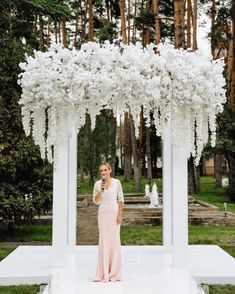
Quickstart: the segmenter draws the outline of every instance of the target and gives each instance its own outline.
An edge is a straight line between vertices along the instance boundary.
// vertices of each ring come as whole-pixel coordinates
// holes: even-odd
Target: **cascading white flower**
[[[52,45],[48,52],[34,52],[34,57],[27,57],[26,62],[19,65],[23,71],[19,77],[19,83],[22,88],[22,95],[19,102],[22,108],[23,125],[27,136],[30,134],[31,126],[34,140],[40,147],[42,158],[47,157],[49,161],[53,162],[52,145],[55,153],[61,132],[70,132],[74,127],[77,131],[85,124],[85,114],[89,111],[92,127],[94,129],[96,117],[102,109],[113,109],[115,116],[125,111],[130,111],[133,117],[136,135],[138,134],[139,114],[142,105],[144,110],[144,116],[147,120],[147,124],[151,125],[150,112],[152,112],[158,135],[163,135],[168,119],[171,118],[172,124],[172,143],[187,149],[187,156],[194,155],[198,164],[204,144],[208,142],[208,130],[211,134],[211,142],[215,145],[216,115],[223,110],[223,104],[226,100],[224,86],[223,69],[224,65],[223,60],[212,61],[199,51],[191,52],[181,49],[176,49],[170,44],[159,44],[157,48],[152,44],[143,49],[141,43],[117,46],[106,41],[103,45],[91,42],[82,45],[80,50],[63,48],[59,44]],[[62,123],[66,116],[66,124]]]

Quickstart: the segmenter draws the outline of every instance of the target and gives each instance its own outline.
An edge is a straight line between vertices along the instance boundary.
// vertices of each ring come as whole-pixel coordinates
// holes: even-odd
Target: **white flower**
[[[168,119],[172,118],[172,142],[182,148],[186,148],[188,156],[194,155],[198,163],[204,145],[208,140],[208,131],[210,130],[212,144],[215,144],[216,115],[223,110],[223,104],[226,100],[224,87],[226,82],[222,75],[224,64],[223,60],[212,61],[200,52],[191,52],[175,49],[172,44],[159,44],[157,49],[152,43],[144,49],[140,43],[127,45],[122,44],[118,47],[108,42],[102,45],[90,42],[82,45],[80,50],[63,48],[58,44],[52,45],[48,52],[34,51],[34,57],[27,57],[26,62],[19,64],[23,72],[19,76],[19,83],[22,88],[22,95],[19,102],[22,108],[23,125],[27,136],[30,132],[30,123],[33,118],[33,136],[36,144],[40,146],[42,157],[47,156],[48,160],[52,162],[52,146],[54,146],[54,158],[55,158],[61,132],[65,131],[69,133],[74,127],[78,131],[85,122],[85,115],[87,111],[90,113],[92,126],[94,129],[96,117],[102,109],[113,109],[115,115],[122,112],[131,110],[134,122],[136,135],[138,135],[139,114],[142,104],[144,108],[144,116],[150,126],[150,114],[152,110],[158,136],[162,135]],[[47,128],[45,122],[47,112],[48,123]]]

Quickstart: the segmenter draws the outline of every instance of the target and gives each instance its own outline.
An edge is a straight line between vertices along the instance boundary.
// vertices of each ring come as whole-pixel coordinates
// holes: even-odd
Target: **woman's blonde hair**
[[[103,161],[99,166],[99,171],[100,169],[104,164],[108,169],[112,170],[112,168],[109,162]]]

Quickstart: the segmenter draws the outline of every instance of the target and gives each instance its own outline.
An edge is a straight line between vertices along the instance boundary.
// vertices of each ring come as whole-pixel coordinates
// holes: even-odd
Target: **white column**
[[[173,239],[173,234],[172,211],[172,177],[171,179],[172,173],[172,160],[171,137],[171,120],[169,120],[167,125],[165,129],[164,128],[163,145],[163,248],[165,252],[170,252],[172,251]]]
[[[76,246],[76,242],[77,220],[77,133],[75,127],[72,131],[72,135],[69,138],[69,185],[68,206],[68,244],[70,248],[71,249]]]
[[[173,265],[176,266],[183,267],[187,266],[188,262],[188,205],[187,168],[187,157],[183,147],[182,150],[172,145],[172,197],[173,201],[172,205],[173,227]],[[184,145],[182,141],[182,147]]]
[[[53,179],[53,209],[52,232],[52,242],[54,258],[54,265],[57,266],[65,264],[66,251],[68,244],[68,196],[69,174],[69,138],[68,133],[64,129],[60,135],[58,139],[57,150],[57,158],[54,164]],[[64,121],[66,122],[66,117]]]

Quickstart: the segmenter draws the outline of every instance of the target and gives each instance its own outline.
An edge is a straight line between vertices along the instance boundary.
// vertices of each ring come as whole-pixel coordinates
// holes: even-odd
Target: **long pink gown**
[[[121,253],[120,230],[120,225],[117,224],[118,206],[118,202],[124,202],[122,187],[120,181],[117,179],[112,178],[109,187],[104,192],[104,198],[97,203],[95,200],[95,196],[96,196],[100,188],[101,180],[97,181],[94,186],[93,195],[93,200],[95,204],[99,205],[98,214],[99,239],[98,260],[97,270],[96,277],[90,280],[98,282],[105,282],[112,281],[110,282],[120,281],[122,277],[122,260]]]

